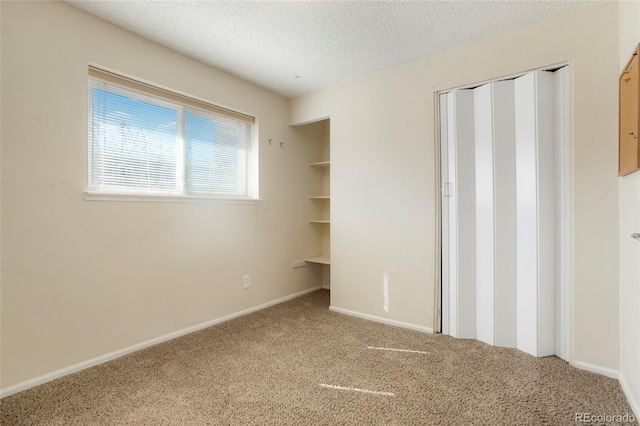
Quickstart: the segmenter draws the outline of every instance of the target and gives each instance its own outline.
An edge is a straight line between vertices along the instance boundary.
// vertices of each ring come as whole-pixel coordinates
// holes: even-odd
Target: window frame
[[[84,200],[123,201],[177,202],[234,203],[249,204],[261,202],[258,193],[258,132],[257,119],[253,116],[223,107],[198,98],[171,90],[98,67],[90,65],[87,82],[88,91],[87,96],[88,103],[87,110],[87,187],[83,194]],[[93,80],[109,84],[124,91],[121,95],[129,96],[128,93],[133,92],[135,98],[147,102],[146,98],[150,97],[161,104],[165,102],[172,107],[176,107],[179,121],[189,111],[201,111],[206,119],[212,114],[248,124],[249,131],[244,152],[246,172],[245,194],[228,194],[217,192],[206,193],[194,191],[188,191],[184,167],[185,153],[184,129],[179,128],[176,133],[178,144],[176,148],[176,190],[160,190],[146,191],[138,189],[128,190],[124,188],[110,189],[97,189],[92,185],[93,171],[91,166],[93,145],[92,124],[92,109],[90,88]],[[177,127],[181,127],[183,123],[179,123]]]

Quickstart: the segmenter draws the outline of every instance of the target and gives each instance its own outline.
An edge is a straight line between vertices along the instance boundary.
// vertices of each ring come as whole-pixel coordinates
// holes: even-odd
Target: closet
[[[567,67],[535,71],[512,78],[439,93],[441,189],[441,332],[455,337],[476,339],[497,346],[517,348],[534,356],[556,355],[566,359],[568,355],[567,321],[568,311],[568,203],[567,104],[568,100]]]

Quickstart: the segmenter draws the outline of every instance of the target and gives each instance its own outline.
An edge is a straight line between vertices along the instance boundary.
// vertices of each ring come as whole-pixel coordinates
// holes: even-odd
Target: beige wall
[[[640,232],[640,171],[619,179],[620,227],[620,377],[627,396],[637,415],[640,416],[640,243],[630,238],[630,234]],[[634,49],[640,41],[640,1],[620,2],[620,47],[619,70],[622,71]]]
[[[123,348],[276,299],[321,284],[321,276],[310,268],[290,269],[290,263],[313,253],[312,231],[306,221],[310,215],[308,184],[313,177],[307,164],[313,160],[311,146],[294,142],[288,124],[288,100],[223,72],[204,65],[59,2],[1,2],[2,95],[2,192],[1,384],[2,388]],[[94,63],[257,116],[259,120],[261,205],[84,201],[82,194],[87,184],[87,64]],[[243,290],[241,275],[252,273],[252,289]],[[284,148],[266,143],[268,139],[285,142]]]
[[[619,363],[618,232],[617,132],[618,4],[607,2],[572,15],[391,68],[292,100],[291,123],[304,122],[317,117],[330,116],[332,127],[332,306],[433,329],[436,265],[436,180],[434,95],[437,91],[478,82],[553,64],[570,62],[572,83],[573,205],[572,221],[573,233],[573,350],[575,361],[617,372]],[[382,277],[385,272],[390,276],[390,313],[383,311]]]

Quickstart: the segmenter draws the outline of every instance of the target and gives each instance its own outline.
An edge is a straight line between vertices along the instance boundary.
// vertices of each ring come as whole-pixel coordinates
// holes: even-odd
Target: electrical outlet
[[[291,268],[293,269],[297,268],[306,267],[307,266],[307,262],[303,260],[298,260],[300,261],[293,261],[291,264]]]
[[[243,288],[246,289],[250,287],[251,287],[251,276],[248,274],[244,275],[243,276]]]

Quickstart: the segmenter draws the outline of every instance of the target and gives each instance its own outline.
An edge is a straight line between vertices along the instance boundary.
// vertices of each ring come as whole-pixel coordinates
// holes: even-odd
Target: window
[[[94,68],[89,69],[89,192],[98,193],[138,194],[180,196],[204,196],[220,198],[252,198],[252,168],[251,144],[254,118]]]

